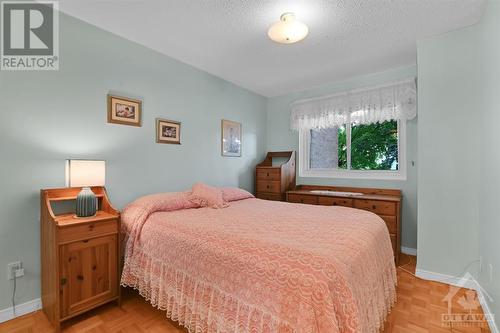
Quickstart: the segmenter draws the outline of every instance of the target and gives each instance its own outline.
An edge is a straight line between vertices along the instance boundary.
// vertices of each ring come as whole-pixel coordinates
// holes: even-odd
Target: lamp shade
[[[78,187],[101,186],[105,186],[105,161],[101,160],[67,160],[66,165],[66,187]]]

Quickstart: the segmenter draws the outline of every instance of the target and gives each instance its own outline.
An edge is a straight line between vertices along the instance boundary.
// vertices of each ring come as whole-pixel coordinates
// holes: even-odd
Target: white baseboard
[[[28,302],[17,305],[16,306],[16,317],[17,317],[36,311],[41,309],[42,307],[41,299],[39,298]],[[0,323],[10,320],[15,318],[14,317],[13,309],[14,308],[10,307],[0,311]]]
[[[416,269],[415,275],[420,278],[427,280],[435,281],[456,286],[475,290],[477,292],[479,301],[482,307],[484,313],[492,314],[493,313],[490,308],[486,298],[485,291],[480,285],[478,281],[472,278],[464,282],[463,278],[419,269]],[[492,333],[500,333],[493,317],[488,316],[488,324]]]
[[[413,248],[405,247],[402,246],[401,248],[401,252],[408,255],[417,256],[417,249]]]
[[[488,302],[486,298],[487,297],[484,293],[482,288],[479,288],[479,290],[477,290],[478,296],[479,301],[482,307],[484,313],[488,313],[492,314],[493,313],[490,308]],[[492,333],[500,333],[500,332],[493,317],[488,317],[488,324],[490,329]]]
[[[472,280],[466,281],[465,285],[460,285],[461,278],[449,275],[434,272],[418,269],[416,269],[415,275],[420,278],[424,279],[443,283],[466,288],[471,289],[477,290],[478,288],[477,282]]]

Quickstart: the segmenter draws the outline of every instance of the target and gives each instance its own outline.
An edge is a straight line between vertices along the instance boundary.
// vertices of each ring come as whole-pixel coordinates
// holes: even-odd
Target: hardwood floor
[[[480,326],[464,327],[457,324],[443,327],[441,316],[448,312],[448,304],[442,300],[448,294],[450,287],[445,284],[422,280],[415,277],[403,269],[414,272],[416,257],[402,255],[401,262],[403,268],[398,270],[398,300],[387,319],[383,332],[396,333],[425,333],[430,332],[481,333],[490,332],[486,322],[479,323]],[[128,289],[123,291],[123,299],[121,308],[114,304],[108,304],[69,321],[63,324],[63,333],[69,333],[184,333],[188,332],[166,318],[164,312],[155,309],[135,292]],[[0,333],[53,333],[53,330],[41,311],[0,324]],[[459,288],[457,293],[454,297],[451,305],[452,313],[465,313],[462,305],[468,290]],[[472,313],[483,313],[480,307],[476,310],[472,310]],[[468,295],[470,300],[476,294],[473,292]]]

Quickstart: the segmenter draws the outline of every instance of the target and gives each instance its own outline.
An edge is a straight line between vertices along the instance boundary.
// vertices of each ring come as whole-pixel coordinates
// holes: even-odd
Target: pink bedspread
[[[231,202],[229,207],[223,209],[197,208],[187,200],[186,192],[145,197],[130,205],[123,213],[123,225],[127,235],[125,264],[121,284],[135,288],[156,307],[166,311],[168,317],[187,327],[190,332],[327,332],[377,332],[395,299],[396,274],[390,238],[384,222],[372,213],[348,208],[306,205],[250,199]]]

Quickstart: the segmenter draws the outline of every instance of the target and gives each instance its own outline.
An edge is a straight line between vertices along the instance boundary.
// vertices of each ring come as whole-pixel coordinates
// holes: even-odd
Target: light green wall
[[[483,269],[479,274],[479,281],[482,286],[490,295],[494,301],[489,304],[495,314],[498,325],[500,316],[500,218],[499,211],[500,195],[499,191],[500,185],[500,151],[499,147],[500,139],[500,14],[500,1],[488,3],[480,29],[481,55],[481,73],[483,80],[481,87],[483,104],[481,108],[483,112],[480,125],[482,155],[481,159],[479,197],[479,254],[483,259]],[[490,281],[489,272],[489,264],[493,264],[493,281]]]
[[[419,107],[418,150],[419,161],[418,174],[418,269],[457,276],[463,273],[469,264],[478,259],[478,211],[479,207],[478,192],[480,151],[479,146],[479,123],[478,118],[480,114],[478,88],[479,84],[477,50],[478,36],[476,26],[418,42],[418,68],[419,86],[418,103]],[[474,264],[469,269],[475,269]]]
[[[40,290],[39,189],[64,186],[64,161],[68,158],[94,158],[107,160],[107,186],[113,203],[119,208],[143,194],[187,189],[197,180],[216,185],[233,185],[253,190],[255,164],[264,157],[266,148],[266,99],[206,73],[82,22],[61,14],[60,21],[60,70],[51,72],[0,72],[0,172],[2,176],[0,190],[0,310],[9,307],[12,283],[6,280],[6,266],[10,261],[23,260],[26,276],[19,280],[16,302],[22,303],[39,297]],[[139,128],[106,123],[106,96],[109,92],[143,99],[143,126]],[[241,122],[243,127],[243,158],[222,158],[220,152],[220,122],[223,118]],[[182,145],[155,144],[155,117],[161,117],[182,122]]]
[[[418,48],[419,102],[418,152],[420,160],[418,174],[419,199],[418,222],[418,234],[419,252],[417,268],[446,275],[459,276],[467,270],[478,278],[480,284],[493,299],[489,304],[497,319],[500,315],[500,220],[498,210],[500,199],[500,175],[498,169],[500,162],[500,152],[498,144],[500,140],[500,1],[487,1],[485,7],[485,13],[480,24],[419,42]],[[490,263],[493,267],[493,278],[490,282]],[[482,271],[478,263],[482,257]]]
[[[299,138],[298,133],[290,130],[290,103],[299,99],[329,94],[341,91],[382,84],[388,82],[416,76],[417,70],[415,66],[398,68],[379,73],[357,77],[337,83],[323,86],[318,88],[305,91],[272,98],[268,102],[267,129],[267,147],[268,151],[289,150],[298,151]],[[298,183],[307,184],[390,188],[402,189],[403,193],[402,224],[402,247],[417,248],[417,162],[417,118],[408,122],[407,131],[407,181],[367,180],[343,179],[308,178],[298,178]],[[413,160],[416,166],[411,165]]]

